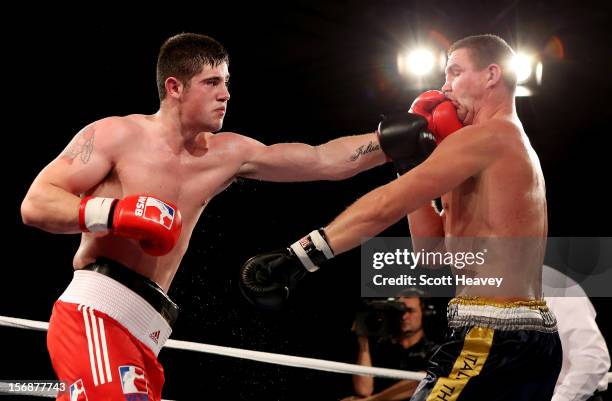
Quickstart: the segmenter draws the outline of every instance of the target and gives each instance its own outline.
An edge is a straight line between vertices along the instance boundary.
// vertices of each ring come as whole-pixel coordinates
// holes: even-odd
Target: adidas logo
[[[149,337],[156,343],[154,344],[158,344],[158,343],[160,332],[161,331],[157,330],[149,335]]]

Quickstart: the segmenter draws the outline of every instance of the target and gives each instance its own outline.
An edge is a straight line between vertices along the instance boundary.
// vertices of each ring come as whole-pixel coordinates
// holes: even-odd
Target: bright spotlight
[[[529,88],[523,85],[517,85],[515,93],[516,98],[517,97],[528,97],[533,95],[533,91]]]
[[[517,84],[525,83],[530,77],[532,72],[532,68],[533,60],[532,56],[522,53],[517,53],[513,58],[511,62],[511,66],[515,73],[517,77]]]
[[[542,80],[543,66],[542,62],[538,62],[536,66],[536,81],[539,87],[540,84],[541,85]]]
[[[422,76],[427,74],[431,72],[436,62],[436,58],[432,52],[426,49],[417,49],[409,52],[405,57],[405,65],[408,71],[413,74],[418,76]]]
[[[444,75],[443,73],[446,62],[446,54],[444,50],[436,48],[434,45],[421,44],[413,47],[411,46],[403,49],[397,52],[397,67],[399,74],[405,79],[406,87],[415,90],[430,89],[433,87],[441,86],[443,81]]]

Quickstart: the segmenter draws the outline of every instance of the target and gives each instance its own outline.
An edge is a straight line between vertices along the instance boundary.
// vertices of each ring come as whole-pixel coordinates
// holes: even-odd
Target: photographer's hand
[[[357,335],[358,348],[357,364],[364,366],[372,366],[371,356],[369,346],[369,341],[368,337],[359,333],[357,329],[357,322],[355,321],[352,326],[351,330]],[[374,387],[374,379],[370,376],[365,376],[353,375],[353,384],[355,391],[359,396],[363,397],[371,395]]]

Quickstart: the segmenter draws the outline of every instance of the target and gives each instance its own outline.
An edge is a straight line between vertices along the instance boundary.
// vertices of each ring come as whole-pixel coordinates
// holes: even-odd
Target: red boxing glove
[[[445,138],[452,133],[463,127],[462,123],[459,119],[455,108],[451,101],[449,101],[441,91],[431,90],[423,93],[416,98],[411,107],[411,112],[421,115],[427,119],[428,123],[428,129],[435,137],[438,144]]]
[[[452,102],[448,100],[445,100],[438,105],[433,111],[432,118],[433,123],[431,129],[438,143],[451,134],[463,127],[464,127],[463,123],[459,120],[456,109]]]
[[[109,231],[115,235],[139,240],[142,248],[145,252],[154,256],[160,256],[168,253],[175,245],[180,235],[182,224],[180,211],[173,204],[145,195],[132,195],[120,200],[112,198],[86,197],[81,200],[79,215],[79,224],[83,232],[98,232]]]
[[[432,112],[435,107],[439,104],[447,99],[443,92],[436,90],[429,90],[419,95],[412,103],[410,112],[416,113],[421,115],[429,120]]]

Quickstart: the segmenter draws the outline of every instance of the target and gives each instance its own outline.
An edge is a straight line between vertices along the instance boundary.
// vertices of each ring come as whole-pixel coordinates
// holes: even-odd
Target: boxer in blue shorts
[[[504,40],[494,35],[480,35],[463,38],[451,46],[446,69],[446,81],[439,94],[428,92],[419,97],[412,107],[412,112],[423,116],[423,128],[415,127],[415,136],[426,130],[436,135],[439,144],[430,156],[397,179],[366,194],[325,227],[314,231],[284,250],[256,256],[248,261],[241,270],[242,291],[252,303],[268,306],[284,301],[287,290],[309,271],[315,271],[325,260],[358,246],[363,239],[375,236],[407,215],[415,249],[421,249],[419,242],[427,238],[440,238],[437,247],[452,251],[460,240],[479,242],[479,246],[496,243],[494,257],[488,257],[484,265],[469,272],[469,278],[502,277],[506,286],[504,292],[483,286],[463,285],[457,286],[457,296],[449,304],[449,329],[447,340],[430,359],[426,378],[421,382],[412,399],[417,401],[520,400],[546,400],[551,398],[561,366],[562,352],[555,319],[542,299],[541,276],[547,233],[547,209],[544,180],[538,157],[533,149],[517,115],[515,105],[516,77],[507,64],[515,53]],[[439,130],[450,123],[440,118],[439,107],[449,99],[456,108],[458,118],[465,126],[445,137]],[[395,129],[393,125],[382,123],[380,130],[382,150]],[[440,211],[430,201],[440,197],[444,209]]]

